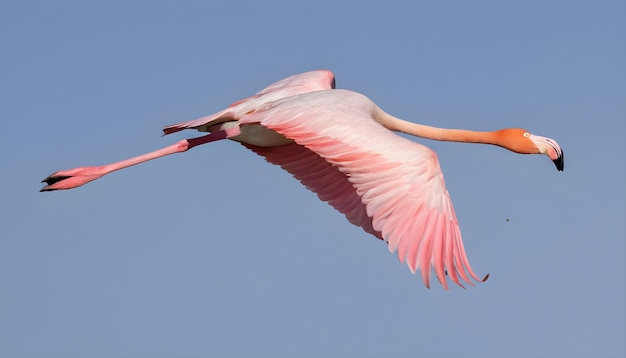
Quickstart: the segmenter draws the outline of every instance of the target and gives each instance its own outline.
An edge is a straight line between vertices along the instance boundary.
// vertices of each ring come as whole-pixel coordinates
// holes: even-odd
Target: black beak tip
[[[561,155],[556,159],[553,162],[555,165],[558,171],[563,171],[564,169],[564,155],[562,152]]]

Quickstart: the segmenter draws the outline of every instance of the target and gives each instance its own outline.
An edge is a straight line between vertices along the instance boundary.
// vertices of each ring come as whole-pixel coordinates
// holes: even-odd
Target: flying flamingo
[[[463,288],[459,278],[474,285],[469,276],[480,283],[489,277],[479,278],[473,271],[466,256],[457,220],[436,155],[430,148],[396,135],[392,131],[401,132],[424,138],[445,141],[493,144],[521,154],[544,154],[552,160],[560,172],[564,166],[563,152],[554,140],[534,135],[523,129],[510,128],[489,132],[437,128],[404,121],[384,112],[365,96],[348,90],[336,89],[333,72],[321,70],[296,75],[275,83],[252,96],[234,103],[218,113],[195,120],[164,127],[164,135],[187,129],[211,133],[201,137],[186,139],[156,151],[104,166],[83,167],[55,172],[42,181],[47,184],[41,191],[72,189],[117,170],[170,154],[182,152],[199,145],[223,139],[238,141],[273,164],[279,165],[341,213],[352,223],[387,243],[390,252],[396,251],[401,262],[405,261],[413,274],[419,268],[425,286],[429,288],[432,269],[443,288],[448,289],[446,276]]]

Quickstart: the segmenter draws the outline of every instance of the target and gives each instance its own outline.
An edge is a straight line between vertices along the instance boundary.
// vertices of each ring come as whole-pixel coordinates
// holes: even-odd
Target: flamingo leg
[[[174,144],[155,151],[110,164],[101,166],[96,166],[80,167],[68,170],[57,171],[41,181],[47,184],[40,191],[66,190],[81,186],[89,182],[99,178],[109,173],[154,159],[176,153],[184,152],[196,146],[220,140],[234,137],[240,134],[240,129],[238,125],[230,128],[219,130],[204,136],[188,139],[181,140]]]

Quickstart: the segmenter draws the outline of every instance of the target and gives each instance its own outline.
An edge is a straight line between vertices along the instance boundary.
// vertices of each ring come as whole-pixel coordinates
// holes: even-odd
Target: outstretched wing
[[[334,75],[331,71],[325,70],[318,70],[292,76],[277,82],[263,89],[251,97],[246,98],[233,103],[227,108],[219,112],[208,116],[193,120],[170,125],[163,128],[164,135],[174,133],[186,129],[197,129],[201,131],[206,131],[201,127],[208,127],[225,119],[238,117],[250,111],[256,110],[266,104],[278,100],[296,95],[315,91],[331,89],[335,88],[335,80]]]
[[[320,200],[327,202],[338,211],[345,215],[348,221],[353,224],[361,227],[367,232],[382,240],[382,233],[373,229],[372,220],[368,215],[365,207],[353,186],[344,173],[340,172],[338,168],[305,147],[295,143],[274,147],[260,147],[248,144],[242,143],[246,147],[265,158],[269,162],[279,166],[297,179],[308,189],[317,194]]]
[[[380,232],[392,252],[397,250],[399,259],[406,262],[412,273],[419,268],[425,285],[430,286],[431,266],[442,285],[447,289],[446,274],[461,287],[459,276],[468,283],[473,284],[466,273],[478,281],[483,281],[475,275],[469,264],[463,245],[457,219],[453,209],[435,153],[426,147],[396,135],[375,121],[371,116],[375,105],[364,96],[348,91],[337,90],[311,93],[276,102],[267,108],[238,119],[241,124],[258,123],[285,136],[318,155],[343,174],[364,206],[374,231]],[[356,224],[363,226],[363,221]],[[342,206],[336,202],[334,206]]]

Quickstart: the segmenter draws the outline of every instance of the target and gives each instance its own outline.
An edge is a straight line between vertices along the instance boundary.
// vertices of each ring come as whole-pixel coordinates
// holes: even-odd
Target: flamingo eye
[[[531,135],[530,134],[529,132],[526,132],[522,135],[527,138]]]

